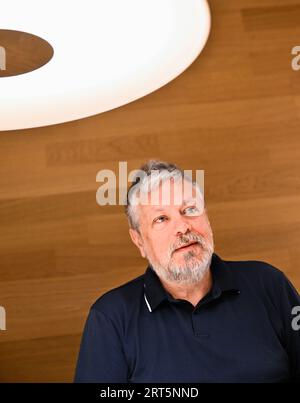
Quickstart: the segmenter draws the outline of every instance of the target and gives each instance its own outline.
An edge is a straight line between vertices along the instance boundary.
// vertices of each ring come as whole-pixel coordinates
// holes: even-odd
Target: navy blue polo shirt
[[[300,296],[283,273],[268,263],[257,261],[226,261],[213,254],[210,270],[213,280],[211,289],[195,306],[185,300],[173,298],[165,289],[153,269],[149,265],[144,274],[121,286],[111,290],[103,295],[92,305],[85,326],[76,369],[75,382],[121,382],[155,382],[160,383],[197,382],[277,382],[300,381],[300,332],[292,324],[293,318],[297,325],[297,318],[292,313],[293,307],[300,306]]]

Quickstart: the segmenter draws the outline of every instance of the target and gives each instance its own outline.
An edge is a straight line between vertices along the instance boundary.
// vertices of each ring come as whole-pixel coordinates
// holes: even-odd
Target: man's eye
[[[186,213],[190,215],[195,215],[193,214],[198,215],[199,213],[199,211],[197,207],[196,206],[192,206],[187,208],[183,211]]]
[[[156,218],[152,221],[156,223],[161,223],[165,221],[166,217],[167,216],[160,216]]]

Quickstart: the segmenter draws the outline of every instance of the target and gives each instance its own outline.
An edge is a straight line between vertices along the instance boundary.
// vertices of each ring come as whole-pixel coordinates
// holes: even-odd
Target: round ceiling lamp
[[[206,43],[210,29],[210,11],[206,0],[85,0],[84,2],[75,0],[54,0],[47,2],[36,0],[10,0],[1,8],[0,19],[0,130],[15,130],[50,125],[75,120],[104,112],[136,100],[156,90],[180,75],[197,57]]]

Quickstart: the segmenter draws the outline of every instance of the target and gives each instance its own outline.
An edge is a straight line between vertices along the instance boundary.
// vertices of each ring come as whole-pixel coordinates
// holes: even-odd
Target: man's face
[[[138,246],[143,257],[146,257],[159,276],[168,281],[180,283],[194,283],[201,280],[209,266],[214,247],[212,231],[201,194],[193,187],[192,191],[187,198],[180,183],[172,181],[169,186],[170,196],[169,201],[164,199],[161,185],[147,195],[149,204],[138,206],[139,228],[140,233],[130,228],[130,234],[134,243]],[[151,198],[157,202],[151,204]]]

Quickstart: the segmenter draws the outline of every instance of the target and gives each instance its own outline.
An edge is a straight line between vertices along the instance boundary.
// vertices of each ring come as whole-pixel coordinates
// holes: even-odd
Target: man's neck
[[[200,282],[193,284],[178,284],[167,282],[164,280],[160,279],[164,288],[171,294],[174,299],[181,299],[189,301],[195,307],[199,301],[208,293],[212,286],[212,276],[211,271],[209,268]]]

